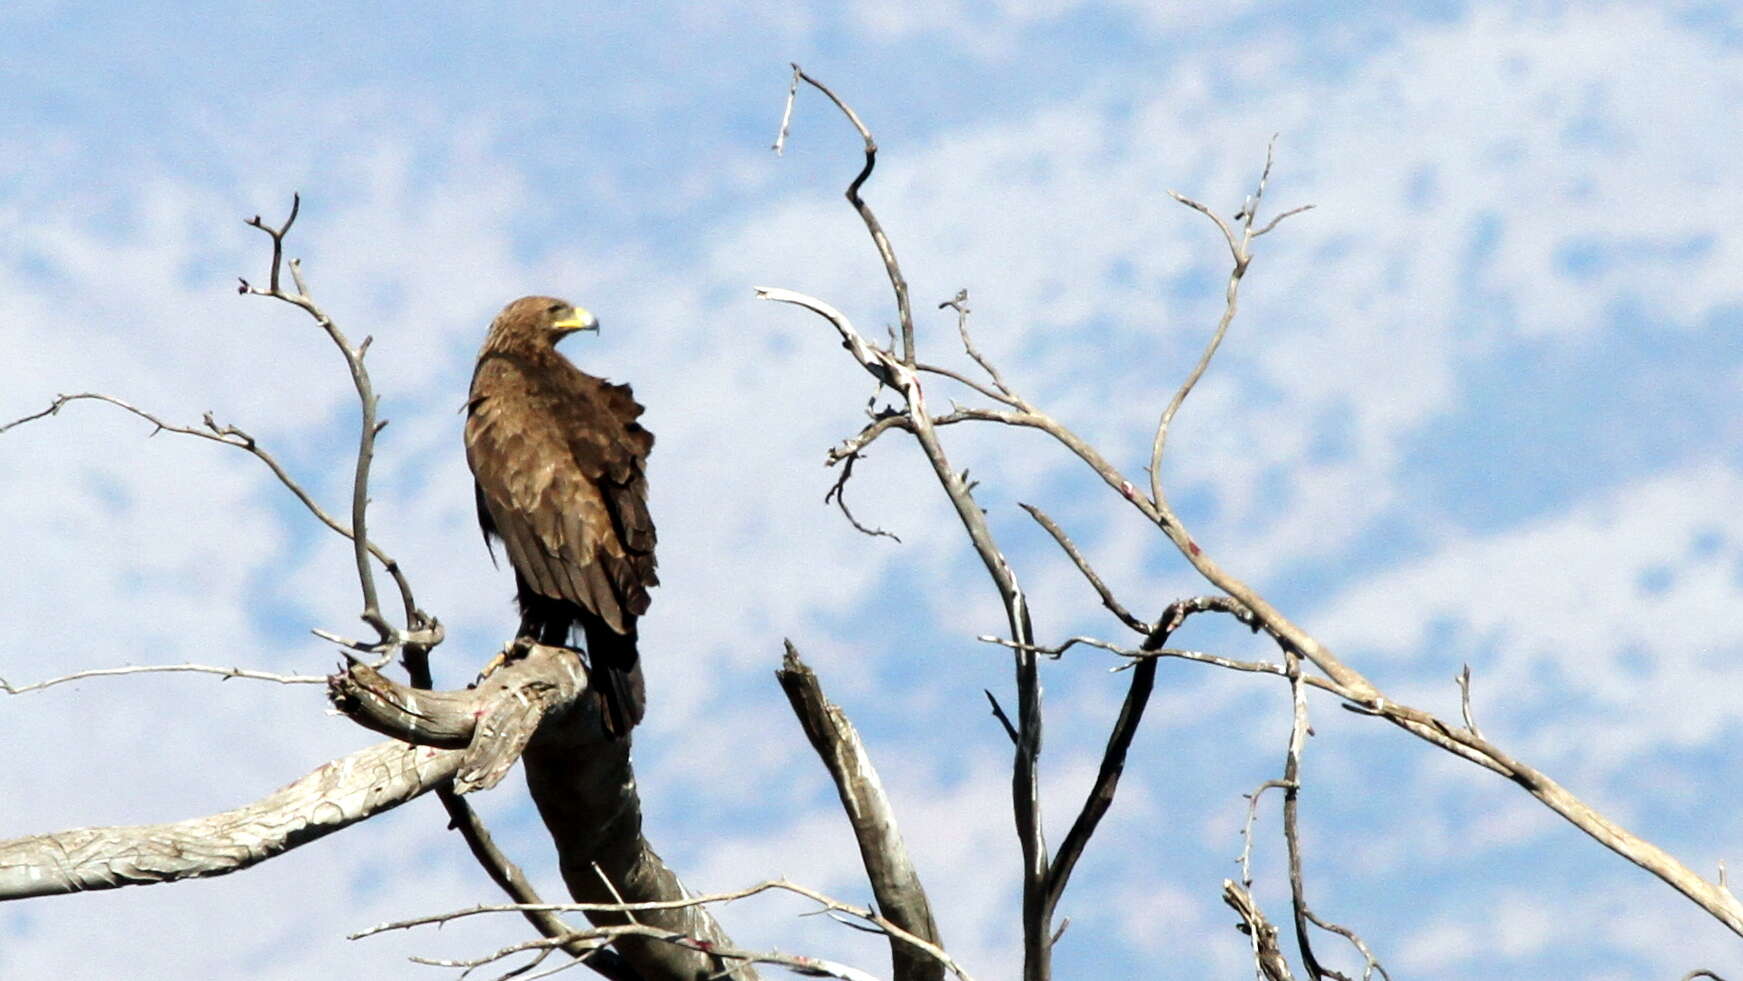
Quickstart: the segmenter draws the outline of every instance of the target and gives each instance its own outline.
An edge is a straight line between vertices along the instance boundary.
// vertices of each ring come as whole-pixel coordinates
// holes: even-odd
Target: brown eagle
[[[649,588],[655,586],[655,529],[648,512],[645,465],[654,437],[636,421],[643,411],[628,388],[584,373],[554,348],[568,333],[599,329],[595,317],[563,300],[533,296],[513,301],[494,319],[479,354],[467,405],[464,446],[475,483],[478,517],[488,545],[500,538],[515,574],[523,638],[549,645],[572,646],[571,634],[577,627],[586,644],[593,688],[601,694],[607,730],[620,739],[642,718],[645,694],[637,653],[637,619],[650,605]]]

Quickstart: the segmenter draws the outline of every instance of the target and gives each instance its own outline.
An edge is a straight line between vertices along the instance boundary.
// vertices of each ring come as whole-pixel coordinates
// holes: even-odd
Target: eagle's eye
[[[567,308],[562,304],[552,304],[549,307],[547,312],[554,316],[560,314]]]

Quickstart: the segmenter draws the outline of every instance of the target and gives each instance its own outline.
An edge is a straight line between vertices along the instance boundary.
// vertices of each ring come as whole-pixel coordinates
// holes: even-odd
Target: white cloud
[[[1584,735],[1573,745],[1562,734],[1534,737],[1545,752],[1597,759],[1606,769],[1620,767],[1655,747],[1701,745],[1743,719],[1719,683],[1743,640],[1727,617],[1714,613],[1735,607],[1742,593],[1733,570],[1743,530],[1734,503],[1743,496],[1743,479],[1725,469],[1711,466],[1646,479],[1529,526],[1479,538],[1448,540],[1437,554],[1361,582],[1314,618],[1317,630],[1363,660],[1431,658],[1440,677],[1456,671],[1456,654],[1430,642],[1433,624],[1455,624],[1451,646],[1479,645],[1497,652],[1475,672],[1477,716],[1509,731],[1530,730],[1551,707],[1559,721],[1583,720]],[[1722,543],[1713,551],[1691,547],[1703,539]],[[1543,688],[1543,678],[1552,678],[1561,692]],[[1395,672],[1376,667],[1377,678]]]

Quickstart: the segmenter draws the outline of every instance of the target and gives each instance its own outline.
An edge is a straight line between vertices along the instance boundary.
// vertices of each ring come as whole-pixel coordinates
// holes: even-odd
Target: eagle
[[[522,640],[571,648],[576,630],[584,640],[592,686],[601,699],[606,730],[615,738],[624,738],[643,716],[645,693],[637,652],[637,619],[647,611],[655,584],[655,530],[647,505],[646,463],[654,436],[637,421],[644,411],[627,387],[582,372],[554,346],[568,334],[600,328],[592,314],[556,297],[528,296],[509,303],[494,319],[479,353],[466,406],[465,449],[474,480],[478,518],[494,562],[493,539],[500,541],[515,574]]]

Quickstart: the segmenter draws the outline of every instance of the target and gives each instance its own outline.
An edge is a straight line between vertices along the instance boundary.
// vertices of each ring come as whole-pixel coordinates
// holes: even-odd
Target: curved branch
[[[807,74],[795,63],[792,68],[796,78],[812,86],[829,98],[846,117],[863,139],[866,163],[846,189],[845,196],[858,213],[871,236],[882,260],[896,298],[903,345],[901,361],[910,368],[915,365],[914,327],[908,288],[890,243],[874,214],[860,195],[860,189],[875,169],[878,148],[869,130],[852,108],[824,84]]]
[[[405,645],[409,659],[423,658],[442,638],[441,626],[411,603],[409,592],[404,594],[406,628],[395,628],[382,616],[371,564],[367,531],[368,483],[376,436],[387,424],[377,421],[378,400],[363,360],[373,339],[368,337],[353,346],[334,320],[315,303],[302,277],[299,260],[292,259],[287,263],[296,292],[286,292],[281,285],[281,268],[285,266],[284,241],[300,212],[300,195],[293,195],[293,205],[285,222],[275,229],[257,215],[244,222],[268,235],[273,245],[268,289],[260,289],[241,279],[239,293],[273,298],[302,310],[324,331],[343,356],[360,402],[360,433],[353,475],[351,519],[354,559],[364,605],[360,618],[377,632],[378,641],[367,649],[388,652]]]
[[[390,741],[343,756],[253,803],[213,815],[158,825],[82,828],[0,842],[0,900],[114,888],[220,875],[244,869],[403,804],[451,778],[461,765],[464,753]]]
[[[0,425],[0,433],[29,422],[55,415],[69,402],[91,400],[112,405],[154,425],[153,435],[160,431],[193,437],[240,449],[260,460],[315,518],[334,532],[355,543],[357,538],[352,529],[340,523],[316,501],[252,435],[232,425],[219,425],[209,411],[202,416],[204,429],[173,424],[120,398],[102,393],[86,392],[71,394],[59,394],[47,408]],[[398,562],[373,542],[366,542],[368,552],[381,564],[393,580],[406,610],[415,612],[418,608],[409,582]],[[426,629],[433,631],[441,629],[432,619]],[[439,642],[439,637],[429,645]]]

